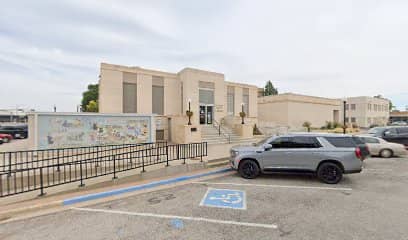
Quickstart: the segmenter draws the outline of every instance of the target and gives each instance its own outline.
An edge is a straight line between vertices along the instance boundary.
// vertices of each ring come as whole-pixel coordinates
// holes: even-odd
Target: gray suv
[[[362,162],[366,156],[364,146],[360,146],[357,138],[353,136],[334,134],[321,134],[302,133],[298,134],[290,134],[279,136],[270,137],[253,146],[236,146],[231,149],[231,166],[238,171],[241,176],[249,179],[257,177],[261,173],[286,172],[307,172],[316,174],[319,179],[324,182],[330,184],[334,184],[339,182],[344,174],[361,172],[362,168]]]

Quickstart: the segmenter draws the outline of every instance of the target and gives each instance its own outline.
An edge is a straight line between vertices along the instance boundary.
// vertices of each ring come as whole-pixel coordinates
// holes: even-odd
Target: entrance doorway
[[[199,111],[200,115],[199,116],[200,124],[212,124],[213,120],[213,105],[200,105],[200,109]]]

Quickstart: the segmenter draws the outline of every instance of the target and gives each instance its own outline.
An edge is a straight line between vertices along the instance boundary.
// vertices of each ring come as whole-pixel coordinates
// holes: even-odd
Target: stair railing
[[[212,126],[218,130],[218,132],[219,136],[223,135],[228,141],[228,143],[231,143],[231,138],[230,136],[221,125],[221,123],[220,123],[215,120],[213,120],[213,122]]]

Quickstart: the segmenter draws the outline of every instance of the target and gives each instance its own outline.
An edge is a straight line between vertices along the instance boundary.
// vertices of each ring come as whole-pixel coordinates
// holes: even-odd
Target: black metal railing
[[[144,173],[145,167],[158,164],[164,164],[169,167],[169,161],[182,160],[185,165],[187,159],[198,158],[202,161],[202,157],[207,156],[207,142],[183,144],[169,144],[166,142],[157,142],[155,143],[111,145],[70,148],[7,152],[0,152],[0,197],[8,196],[38,190],[40,190],[40,195],[45,194],[44,189],[50,187],[76,182],[80,182],[80,186],[84,186],[84,180],[112,174],[113,178],[117,178],[118,173],[134,169],[141,168]]]

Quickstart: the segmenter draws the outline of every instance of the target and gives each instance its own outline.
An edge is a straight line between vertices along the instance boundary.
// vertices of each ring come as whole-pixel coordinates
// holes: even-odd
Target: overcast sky
[[[390,99],[402,110],[408,103],[408,1],[404,0],[313,0],[225,1],[193,0],[153,1],[52,0],[2,1],[0,11],[0,108],[28,107],[41,111],[51,111],[55,103],[58,111],[75,111],[87,84],[98,82],[100,62],[137,66],[173,72],[177,72],[187,66],[224,73],[228,81],[249,83],[262,87],[268,79],[282,92],[290,92],[327,97],[370,96],[381,94]]]

